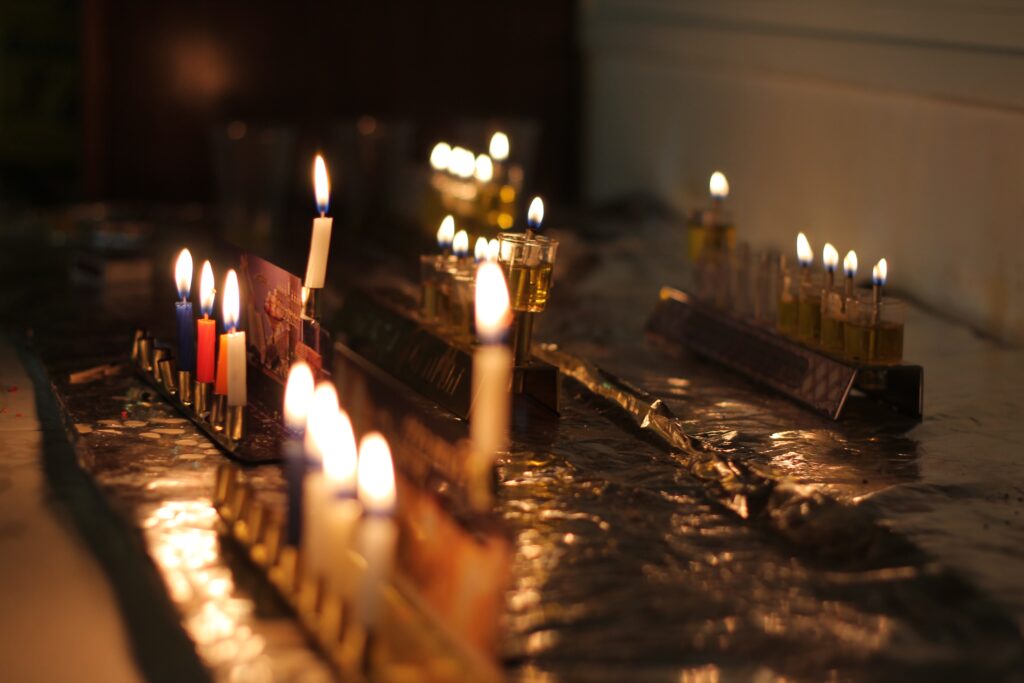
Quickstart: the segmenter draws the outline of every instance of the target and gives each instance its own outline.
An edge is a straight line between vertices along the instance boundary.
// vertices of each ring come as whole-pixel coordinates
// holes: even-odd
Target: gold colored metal
[[[178,390],[180,399],[183,404],[187,406],[192,405],[193,399],[193,381],[191,371],[178,370]]]
[[[275,513],[270,507],[261,506],[262,519],[260,521],[260,527],[255,544],[250,552],[250,556],[257,565],[265,570],[276,566],[281,548],[281,541],[284,532],[283,521],[280,515]]]
[[[513,351],[513,366],[518,367],[526,365],[531,357],[532,338],[534,314],[529,312],[517,312],[514,319],[512,347]],[[523,387],[519,386],[515,390],[520,393]]]
[[[234,441],[238,441],[245,437],[246,431],[245,425],[246,423],[246,406],[228,406],[225,430],[229,438]]]
[[[138,340],[138,356],[137,360],[140,366],[147,372],[151,372],[153,368],[153,355],[154,351],[153,344],[153,339],[148,337],[144,337]]]
[[[168,356],[157,360],[158,379],[169,393],[174,394],[177,392],[174,367],[174,360]]]
[[[227,395],[216,394],[213,401],[210,420],[211,424],[216,431],[224,431],[227,418]]]
[[[140,353],[139,345],[141,340],[145,338],[145,331],[140,328],[136,330],[133,339],[131,354],[131,359],[134,363],[139,361]]]
[[[152,356],[152,364],[149,369],[151,374],[157,382],[162,383],[162,379],[160,373],[160,362],[170,358],[169,350],[164,348],[154,348]]]
[[[212,383],[202,382],[194,382],[193,408],[194,412],[201,419],[208,420],[211,407]]]
[[[297,548],[291,545],[283,545],[278,552],[276,561],[272,566],[269,572],[269,577],[272,583],[289,599],[293,599],[298,589],[299,563],[299,554]]]

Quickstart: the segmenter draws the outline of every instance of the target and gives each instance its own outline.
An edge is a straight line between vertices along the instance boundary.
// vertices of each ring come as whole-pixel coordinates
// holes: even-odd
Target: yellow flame
[[[486,238],[482,237],[478,237],[474,246],[474,259],[477,261],[481,261],[487,259],[488,249],[488,243]]]
[[[433,148],[430,155],[430,164],[433,169],[440,171],[447,168],[450,160],[452,149],[448,143],[442,141],[437,143]]]
[[[497,261],[500,250],[499,242],[496,238],[492,238],[488,243],[487,260],[492,261]]]
[[[813,251],[807,238],[803,232],[799,232],[797,240],[797,253],[798,259],[801,265],[808,266],[813,262]]]
[[[332,438],[323,452],[323,465],[325,478],[332,489],[350,491],[354,492],[356,483],[357,464],[358,460],[355,437],[351,422],[345,410],[337,409],[332,419]]]
[[[336,425],[336,417],[339,411],[337,393],[334,385],[329,382],[321,382],[315,389],[307,418],[307,426],[305,438],[305,449],[309,458],[322,462],[330,441],[334,436],[333,430]]]
[[[323,157],[318,154],[315,159],[314,166],[314,182],[317,206],[320,207],[321,213],[325,213],[329,202],[330,185],[326,167]]]
[[[873,280],[878,283],[884,285],[887,280],[887,260],[883,258],[873,267]]]
[[[385,438],[378,432],[371,432],[360,441],[357,474],[358,488],[358,496],[368,513],[390,513],[394,510],[396,499],[394,470],[389,446]]]
[[[845,274],[849,277],[855,276],[858,266],[858,261],[856,253],[854,250],[850,250],[844,258],[843,265]]]
[[[215,291],[215,282],[211,264],[209,260],[205,260],[201,269],[200,286],[200,305],[204,315],[208,315],[213,310]]]
[[[490,182],[493,177],[493,164],[491,159],[488,155],[482,154],[475,158],[475,176],[478,181],[483,182]]]
[[[709,187],[709,191],[712,197],[719,199],[725,199],[729,194],[729,185],[726,177],[721,171],[716,171],[710,176]]]
[[[230,331],[234,331],[237,327],[239,321],[240,301],[239,285],[236,272],[232,269],[227,273],[222,301],[223,313],[223,320],[225,328]]]
[[[302,361],[292,364],[289,372],[284,399],[284,415],[286,423],[291,429],[301,429],[305,427],[314,393],[314,378],[310,366]]]
[[[180,253],[175,266],[175,279],[179,297],[183,300],[187,299],[190,293],[193,274],[193,259],[189,250],[185,248]]]
[[[490,140],[489,149],[489,153],[492,158],[497,161],[503,161],[508,158],[510,149],[510,144],[508,136],[503,132],[499,131],[494,133]]]
[[[462,147],[457,146],[453,148],[449,161],[448,170],[455,175],[464,178],[469,178],[473,176],[475,169],[475,155],[470,151]]]
[[[530,227],[535,229],[539,227],[543,221],[544,215],[544,204],[541,198],[538,196],[533,198],[528,210],[528,224]]]
[[[454,217],[449,214],[442,221],[438,229],[436,236],[438,244],[443,247],[450,246],[453,241],[455,233],[455,224]]]
[[[452,250],[454,253],[464,255],[468,253],[469,247],[469,240],[468,233],[464,230],[459,230],[455,235],[452,242]]]
[[[510,306],[508,290],[503,270],[496,262],[487,261],[480,264],[477,270],[475,296],[475,309],[476,329],[482,338],[498,338],[504,333],[510,322]]]
[[[834,246],[830,243],[826,243],[823,249],[823,265],[827,270],[834,271],[838,264],[838,258],[839,260],[838,252]]]

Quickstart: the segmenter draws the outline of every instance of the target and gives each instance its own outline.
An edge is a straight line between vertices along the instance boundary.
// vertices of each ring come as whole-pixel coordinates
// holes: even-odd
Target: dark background
[[[338,123],[371,114],[379,121],[406,121],[415,133],[410,148],[426,160],[431,144],[453,130],[453,123],[465,117],[498,123],[505,119],[524,119],[537,123],[537,165],[530,184],[556,199],[575,200],[578,189],[580,72],[575,5],[568,0],[531,0],[515,2],[380,0],[373,2],[264,2],[172,0],[83,0],[6,0],[0,12],[0,199],[22,203],[53,203],[81,200],[211,202],[217,197],[214,133],[233,121],[288,130],[292,137],[288,204],[309,207],[309,161]]]

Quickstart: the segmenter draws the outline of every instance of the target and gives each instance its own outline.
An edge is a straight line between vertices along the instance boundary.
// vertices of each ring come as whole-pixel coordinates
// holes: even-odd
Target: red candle
[[[200,283],[200,302],[203,318],[197,321],[197,357],[196,378],[198,382],[211,383],[215,381],[215,356],[216,322],[209,317],[212,313],[215,293],[214,286],[214,279],[210,263],[207,259],[203,264]]]

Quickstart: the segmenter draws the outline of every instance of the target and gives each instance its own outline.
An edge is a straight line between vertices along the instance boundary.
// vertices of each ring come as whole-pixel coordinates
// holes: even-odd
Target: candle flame
[[[315,157],[314,168],[314,183],[317,206],[321,216],[325,215],[328,209],[330,190],[330,185],[326,167],[323,157],[319,154]]]
[[[844,256],[843,266],[846,277],[853,278],[856,274],[858,266],[858,259],[855,251],[851,250]]]
[[[834,272],[838,264],[838,252],[834,246],[830,243],[826,243],[823,249],[823,264],[826,270],[830,272]]]
[[[449,162],[448,169],[453,174],[462,178],[469,178],[473,176],[475,169],[475,155],[467,149],[458,146],[453,148]]]
[[[729,184],[725,174],[719,171],[715,171],[711,176],[709,182],[709,191],[711,196],[715,199],[722,200],[728,197],[729,193]]]
[[[455,256],[462,258],[468,255],[469,247],[469,240],[467,230],[459,230],[455,235],[452,244],[452,250]]]
[[[498,261],[500,249],[500,245],[497,238],[493,238],[488,242],[488,246],[487,261]]]
[[[354,432],[349,416],[344,410],[336,409],[332,418],[332,437],[323,453],[323,464],[324,474],[330,488],[335,495],[350,497],[355,495],[358,457]]]
[[[873,268],[872,279],[874,285],[885,286],[887,279],[887,262],[885,258],[882,258]]]
[[[454,217],[449,214],[442,221],[436,234],[437,242],[440,249],[445,250],[451,248],[455,232],[455,224]]]
[[[510,149],[510,144],[508,136],[503,132],[499,131],[494,133],[490,140],[489,149],[489,153],[492,158],[497,161],[503,161],[508,158]]]
[[[213,311],[215,294],[215,282],[211,264],[209,260],[205,260],[201,269],[200,286],[200,305],[202,314],[207,317],[212,315]]]
[[[394,509],[396,501],[395,478],[390,448],[385,438],[379,432],[372,432],[363,437],[360,443],[357,471],[358,496],[368,514],[390,514]]]
[[[482,237],[478,237],[474,246],[474,261],[479,262],[485,260],[488,254],[488,242],[486,238]]]
[[[301,430],[305,428],[314,393],[314,378],[310,366],[302,361],[293,364],[290,369],[287,381],[284,399],[284,414],[286,426],[294,430]]]
[[[493,164],[491,158],[487,154],[482,154],[475,158],[475,176],[478,181],[486,183],[491,181],[493,177]]]
[[[452,149],[448,143],[442,141],[437,143],[433,148],[430,155],[430,164],[432,168],[439,171],[444,170],[448,167],[450,160]]]
[[[227,273],[222,301],[224,327],[229,332],[235,332],[239,321],[240,299],[238,279],[235,271],[232,269]]]
[[[334,428],[338,425],[336,417],[339,411],[337,393],[334,385],[329,382],[321,382],[315,389],[308,414],[305,438],[305,449],[308,457],[313,460],[322,463],[326,452],[335,436]]]
[[[813,261],[813,251],[807,238],[803,232],[799,232],[797,240],[797,254],[800,265],[804,267],[809,267]]]
[[[193,259],[189,249],[185,248],[180,253],[177,259],[175,267],[175,277],[179,299],[183,301],[189,299],[193,274]]]
[[[487,261],[480,264],[477,270],[475,289],[475,311],[476,329],[482,340],[499,341],[510,324],[510,307],[509,294],[503,270],[496,262]]]
[[[539,231],[544,217],[544,204],[542,199],[538,195],[532,200],[528,210],[528,214],[527,223],[530,229],[535,231]]]

